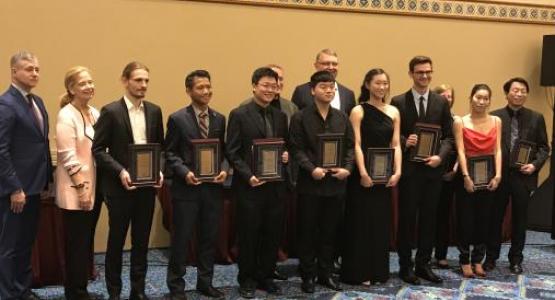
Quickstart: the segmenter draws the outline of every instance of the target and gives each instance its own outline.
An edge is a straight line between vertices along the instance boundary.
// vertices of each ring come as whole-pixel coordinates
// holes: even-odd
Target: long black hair
[[[359,103],[362,103],[368,101],[370,97],[370,92],[368,88],[367,89],[366,84],[371,82],[374,77],[378,75],[385,74],[389,82],[389,76],[383,69],[379,68],[373,68],[367,72],[362,83],[361,87],[361,91],[358,100]],[[385,102],[385,99],[382,99],[382,102]]]

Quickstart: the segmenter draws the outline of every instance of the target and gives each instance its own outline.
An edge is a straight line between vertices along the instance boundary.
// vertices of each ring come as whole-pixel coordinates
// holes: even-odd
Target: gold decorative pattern
[[[430,17],[449,18],[490,21],[551,25],[555,25],[555,6],[534,4],[513,3],[506,1],[489,1],[485,0],[467,1],[435,0],[191,0],[198,1],[268,6],[306,9],[310,9],[384,14],[406,15]]]

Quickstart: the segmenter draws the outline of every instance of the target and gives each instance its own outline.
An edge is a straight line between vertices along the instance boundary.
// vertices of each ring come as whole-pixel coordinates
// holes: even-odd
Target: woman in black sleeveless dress
[[[352,284],[363,284],[367,285],[386,282],[389,277],[389,253],[390,239],[392,220],[391,187],[396,185],[401,175],[401,152],[399,138],[400,117],[397,108],[385,103],[385,99],[389,91],[389,76],[381,69],[372,69],[366,75],[361,90],[359,101],[360,105],[356,106],[351,113],[350,119],[355,133],[355,149],[356,167],[349,179],[349,196],[346,203],[346,242],[342,265],[341,276],[342,281]],[[374,184],[365,167],[366,152],[367,148],[394,148],[394,173],[387,184]]]

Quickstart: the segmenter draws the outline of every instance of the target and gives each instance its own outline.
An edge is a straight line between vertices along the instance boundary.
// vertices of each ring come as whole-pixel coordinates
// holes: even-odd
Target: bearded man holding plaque
[[[288,158],[288,152],[283,150],[288,128],[286,115],[271,105],[278,87],[278,75],[271,68],[263,67],[254,71],[251,79],[253,95],[250,103],[238,107],[230,112],[227,134],[226,152],[234,171],[232,182],[237,198],[236,204],[239,251],[238,268],[239,294],[245,298],[254,298],[257,287],[275,295],[281,294],[281,288],[272,281],[279,243],[283,229],[284,213],[284,205],[283,196],[286,186],[283,175]]]
[[[95,127],[95,132],[92,150],[96,160],[98,170],[102,173],[101,182],[109,215],[109,229],[106,256],[106,284],[110,299],[119,300],[122,287],[121,273],[122,265],[122,253],[129,226],[131,223],[131,265],[130,269],[131,289],[129,299],[148,299],[144,292],[147,267],[147,253],[153,213],[156,189],[162,186],[163,179],[156,156],[159,155],[159,145],[164,142],[162,116],[160,107],[145,99],[149,81],[149,68],[138,62],[130,62],[123,70],[121,80],[126,92],[123,97],[103,107]],[[129,150],[133,148],[140,149],[135,152]]]
[[[191,104],[170,115],[168,122],[165,142],[166,168],[171,169],[173,176],[171,187],[174,231],[172,237],[171,253],[167,273],[167,283],[171,299],[186,299],[184,276],[186,272],[187,247],[193,231],[196,227],[198,241],[197,290],[206,296],[217,298],[223,297],[223,293],[212,286],[215,245],[223,203],[223,190],[222,185],[227,176],[228,170],[227,162],[223,154],[225,135],[225,117],[208,106],[212,97],[211,81],[210,74],[204,70],[196,70],[187,75],[185,82],[186,92],[191,99]]]
[[[311,92],[314,97],[314,105],[307,107],[294,115],[291,120],[290,139],[291,152],[300,169],[297,184],[297,189],[299,196],[297,203],[299,222],[298,222],[300,269],[302,280],[301,289],[307,293],[315,293],[315,279],[318,278],[318,283],[334,290],[341,290],[340,284],[332,277],[335,242],[337,227],[342,216],[344,195],[346,190],[347,178],[352,172],[354,161],[354,149],[353,130],[348,118],[345,114],[331,106],[335,93],[335,78],[333,74],[327,71],[318,71],[312,75],[310,83]]]
[[[537,187],[538,173],[549,156],[550,148],[548,144],[545,122],[543,115],[524,106],[529,94],[529,85],[525,79],[517,77],[509,80],[503,86],[507,101],[507,106],[490,113],[502,119],[502,136],[501,140],[503,180],[497,193],[493,206],[493,216],[490,223],[486,259],[483,267],[487,270],[495,269],[495,262],[499,258],[503,217],[510,197],[512,205],[512,226],[511,245],[508,255],[510,266],[510,271],[515,274],[522,273],[523,250],[525,243],[528,209],[528,204],[534,191]]]
[[[402,280],[408,283],[418,285],[420,281],[419,277],[435,283],[440,283],[444,281],[431,270],[430,262],[435,240],[436,222],[436,212],[441,190],[441,178],[443,170],[440,166],[445,161],[453,146],[452,119],[449,105],[446,99],[430,90],[429,86],[431,82],[433,72],[432,61],[429,57],[421,56],[415,56],[409,63],[409,75],[413,81],[413,87],[405,93],[392,98],[391,104],[399,110],[401,121],[401,146],[403,151],[402,176],[400,182],[398,240],[398,249],[400,270],[399,275]],[[418,252],[413,262],[411,250],[416,247]],[[420,137],[416,134],[417,130],[424,132]],[[423,126],[421,130],[416,127],[417,122]],[[414,233],[418,229],[416,244]],[[422,158],[419,160],[413,159],[414,155]]]

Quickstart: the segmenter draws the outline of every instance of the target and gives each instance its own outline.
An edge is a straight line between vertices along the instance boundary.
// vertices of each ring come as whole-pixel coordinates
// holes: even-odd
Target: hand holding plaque
[[[518,140],[515,144],[511,152],[511,161],[513,167],[519,168],[530,163],[533,151],[536,146],[536,144],[532,142],[524,140]]]
[[[160,144],[154,143],[147,144],[130,144],[129,146],[130,164],[129,173],[131,185],[136,187],[153,186],[157,185],[160,179]]]
[[[213,182],[220,172],[220,139],[192,139],[191,143],[193,147],[194,159],[194,174],[197,180],[201,182]]]
[[[340,168],[342,163],[342,150],[343,140],[344,134],[325,133],[323,134],[318,134],[319,144],[319,151],[317,161],[318,166],[329,171],[334,168]]]
[[[394,149],[390,148],[368,148],[366,152],[366,160],[365,158],[367,172],[371,179],[373,184],[387,184],[389,180],[393,173],[393,165]]]
[[[415,133],[417,136],[417,142],[415,146],[411,149],[410,158],[411,161],[420,162],[424,162],[428,158],[432,156],[437,154],[439,143],[441,131],[441,127],[437,125],[433,124],[423,123],[415,123]]]
[[[473,181],[474,186],[474,190],[483,190],[487,189],[489,184],[491,180],[494,176],[495,171],[494,166],[494,155],[483,155],[485,156],[467,157],[467,166],[471,180]]]
[[[257,139],[253,140],[253,145],[252,152],[253,156],[252,160],[253,164],[252,168],[254,175],[258,180],[269,181],[283,181],[282,166],[282,157],[284,150],[284,140],[281,138],[272,138],[270,139]]]

